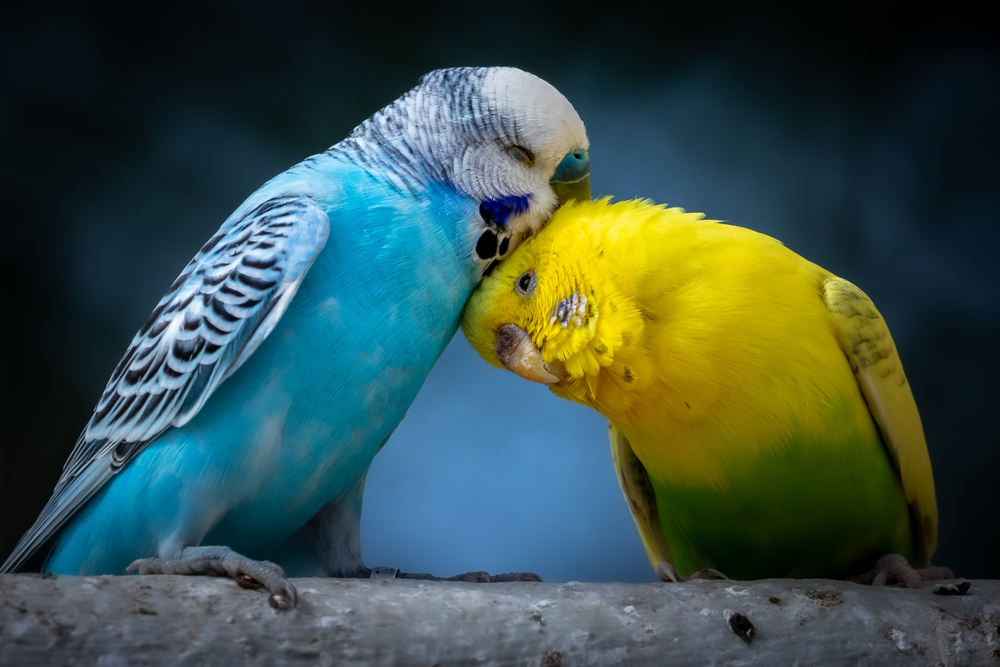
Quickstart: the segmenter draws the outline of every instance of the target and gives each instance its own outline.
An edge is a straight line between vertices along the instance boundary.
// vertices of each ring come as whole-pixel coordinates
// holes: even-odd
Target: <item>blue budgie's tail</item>
[[[22,539],[0,569],[0,573],[9,573],[17,571],[24,563],[34,553],[107,482],[113,474],[111,462],[113,451],[107,451],[93,459],[93,464],[88,466],[59,493],[54,494],[44,508],[35,523]]]

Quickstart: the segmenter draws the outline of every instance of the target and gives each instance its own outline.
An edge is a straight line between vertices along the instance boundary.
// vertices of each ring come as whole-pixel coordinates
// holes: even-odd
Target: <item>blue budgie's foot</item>
[[[450,577],[440,577],[424,573],[405,573],[391,567],[375,567],[370,570],[369,577],[373,579],[404,579],[434,581],[457,581],[475,583],[535,582],[542,582],[541,578],[533,573],[525,573],[517,572],[492,575],[484,571],[474,571]],[[362,573],[357,576],[367,576]]]
[[[707,568],[698,571],[694,573],[689,577],[682,577],[671,563],[663,561],[658,564],[656,570],[657,574],[662,582],[670,582],[677,583],[694,579],[702,579],[713,580],[717,579],[728,580],[729,578],[721,572],[715,569]]]
[[[527,573],[517,572],[492,575],[484,571],[478,571],[474,572],[469,572],[451,577],[445,578],[446,581],[460,581],[476,583],[529,582],[542,582],[542,579],[537,575],[533,573]]]
[[[243,588],[252,588],[265,587],[270,593],[269,603],[276,609],[284,609],[295,607],[297,603],[297,590],[287,579],[281,567],[271,562],[253,560],[239,554],[224,546],[185,547],[177,559],[150,558],[138,559],[129,565],[126,572],[138,571],[140,575],[157,574],[177,574],[181,575],[206,574],[231,577]]]
[[[361,557],[360,520],[365,476],[362,476],[350,490],[337,500],[328,502],[305,524],[268,556],[281,563],[293,577],[325,577],[422,580],[427,581],[460,581],[478,583],[521,582],[542,582],[541,578],[532,573],[510,573],[491,575],[485,572],[470,572],[451,577],[440,577],[429,574],[401,572],[395,567],[367,567]]]
[[[851,577],[847,580],[857,583],[876,586],[902,584],[909,588],[918,588],[923,580],[955,579],[954,573],[947,567],[931,567],[920,569],[912,568],[906,558],[898,554],[889,554],[878,559],[872,569],[861,575]]]

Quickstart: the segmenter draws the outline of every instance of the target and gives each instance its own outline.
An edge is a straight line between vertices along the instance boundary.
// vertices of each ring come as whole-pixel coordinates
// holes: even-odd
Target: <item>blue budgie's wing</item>
[[[185,268],[135,337],[113,374],[91,418],[69,458],[50,501],[0,570],[11,572],[43,544],[119,469],[170,426],[182,426],[197,414],[218,385],[240,366],[275,327],[319,251],[325,246],[329,230],[329,216],[308,197],[287,196],[266,200],[242,216],[227,222]]]

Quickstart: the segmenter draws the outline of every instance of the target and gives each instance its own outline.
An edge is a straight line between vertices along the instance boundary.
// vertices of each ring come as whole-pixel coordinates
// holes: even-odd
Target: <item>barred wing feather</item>
[[[228,221],[184,269],[137,334],[115,370],[89,422],[73,449],[51,499],[32,528],[27,532],[0,571],[12,572],[63,525],[112,475],[170,426],[182,426],[197,414],[218,385],[238,369],[275,327],[316,256],[326,243],[330,225],[326,213],[307,197],[288,196],[268,199],[244,215]]]

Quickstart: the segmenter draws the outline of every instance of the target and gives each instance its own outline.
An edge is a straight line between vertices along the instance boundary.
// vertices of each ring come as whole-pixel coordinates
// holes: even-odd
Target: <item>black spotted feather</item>
[[[195,416],[218,385],[238,369],[275,326],[328,237],[330,219],[310,198],[289,196],[268,199],[229,221],[208,241],[177,278],[137,334],[114,371],[92,417],[70,455],[52,498],[1,569],[0,573],[13,571],[45,541],[121,467],[169,427],[182,425]]]

